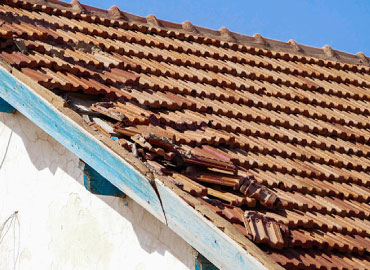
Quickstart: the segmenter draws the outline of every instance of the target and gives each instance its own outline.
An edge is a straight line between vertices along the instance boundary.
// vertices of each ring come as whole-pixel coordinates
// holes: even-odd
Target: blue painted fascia
[[[267,270],[264,266],[246,251],[190,206],[159,180],[155,180],[156,191],[146,177],[105,145],[75,122],[59,111],[48,101],[35,91],[12,75],[24,76],[15,69],[12,74],[0,66],[0,97],[29,119],[91,167],[99,174],[157,218],[164,223],[220,269],[231,270],[237,269],[256,270]]]
[[[19,71],[13,70],[12,74],[0,66],[0,97],[20,112],[73,153],[88,164],[102,176],[127,195],[164,223],[166,222],[160,201],[154,189],[146,177],[92,135],[75,122],[60,112],[44,98],[37,93],[18,79],[13,76],[13,74],[20,74],[17,76],[23,76]],[[37,85],[36,87],[42,87]]]
[[[168,226],[190,244],[201,254],[220,269],[239,270],[267,270],[267,268],[218,228],[198,212],[190,206],[179,196],[158,179],[155,179],[157,189],[160,196],[167,221]],[[283,269],[277,266],[276,269]]]
[[[125,197],[125,194],[115,186],[113,185],[106,179],[90,166],[82,161],[80,161],[80,167],[84,174],[84,185],[87,190],[94,194],[99,195],[111,196],[120,197]]]
[[[15,111],[14,106],[13,108],[10,104],[0,97],[0,112],[7,113],[14,113]]]

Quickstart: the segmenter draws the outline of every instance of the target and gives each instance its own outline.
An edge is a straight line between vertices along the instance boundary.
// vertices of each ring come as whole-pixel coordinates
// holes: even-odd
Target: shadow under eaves
[[[185,241],[130,198],[122,198],[107,196],[100,196],[92,194],[85,189],[83,181],[83,172],[78,168],[79,158],[73,154],[17,111],[15,114],[0,114],[0,137],[7,137],[8,132],[13,131],[10,145],[6,146],[7,140],[0,140],[0,161],[4,159],[4,168],[11,162],[20,162],[20,168],[29,160],[36,172],[29,175],[29,179],[21,179],[25,182],[33,181],[32,185],[45,185],[49,188],[54,186],[55,200],[59,197],[64,197],[58,194],[58,190],[68,191],[80,200],[80,208],[84,204],[84,209],[97,219],[99,223],[105,222],[106,229],[95,231],[105,236],[113,226],[116,233],[114,239],[122,238],[122,244],[129,237],[133,238],[147,254],[158,253],[164,257],[168,252],[188,269],[194,269],[194,259],[191,246],[184,242]],[[19,144],[22,144],[28,156],[17,156],[17,148],[20,155],[23,153]],[[51,174],[46,184],[39,175]],[[118,223],[132,228],[119,228],[113,224]],[[87,226],[78,220],[76,220],[77,225]],[[133,231],[135,235],[131,236],[124,234]],[[53,204],[60,208],[61,201]],[[60,220],[60,226],[68,226]],[[94,206],[99,209],[87,209]],[[126,252],[122,250],[122,256]],[[43,196],[41,191],[39,196]],[[44,190],[41,186],[40,190]]]

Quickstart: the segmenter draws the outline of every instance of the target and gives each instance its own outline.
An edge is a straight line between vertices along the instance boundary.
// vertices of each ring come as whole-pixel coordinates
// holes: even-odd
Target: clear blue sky
[[[248,35],[259,33],[264,37],[285,41],[293,39],[299,43],[316,47],[321,47],[327,44],[336,49],[354,54],[361,51],[370,57],[370,0],[279,0],[256,0],[252,1],[246,0],[135,0],[80,0],[81,3],[107,9],[113,5],[117,5],[121,10],[145,17],[150,14],[154,14],[158,18],[179,23],[188,20],[197,25],[218,30],[223,25],[232,31]]]

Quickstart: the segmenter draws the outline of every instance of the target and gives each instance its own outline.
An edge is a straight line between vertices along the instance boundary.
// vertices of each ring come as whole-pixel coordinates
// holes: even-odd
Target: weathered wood
[[[164,185],[160,180],[156,179],[155,181],[162,203],[169,227],[191,245],[200,253],[220,269],[239,270],[257,270],[268,269],[263,265],[213,224],[195,210],[169,188]]]
[[[29,87],[16,78],[1,66],[0,69],[0,97],[2,98],[72,152],[91,166],[100,174],[118,188],[142,206],[153,215],[165,223],[165,217],[158,197],[150,183],[146,178],[128,163],[73,121],[61,113],[51,104]]]
[[[9,104],[9,103],[4,100],[5,99],[0,98],[0,112],[7,113],[14,113],[15,111],[14,107]]]
[[[125,197],[125,194],[115,186],[97,172],[90,166],[81,160],[79,166],[82,171],[83,171],[84,175],[84,185],[87,190],[94,194],[99,195],[111,196],[120,197]]]
[[[138,171],[87,131],[58,110],[46,99],[16,78],[0,66],[0,97],[10,104],[68,149],[88,164],[102,176],[142,206],[162,222],[168,221],[168,226],[209,260],[220,269],[254,269],[259,270],[268,269],[219,229],[190,206],[160,181],[156,179],[156,185],[163,204],[163,210],[159,198],[149,181]],[[164,212],[167,214],[165,219]]]

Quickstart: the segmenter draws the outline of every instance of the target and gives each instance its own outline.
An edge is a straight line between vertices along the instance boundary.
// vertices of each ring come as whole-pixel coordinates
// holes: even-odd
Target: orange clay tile
[[[275,220],[273,218],[269,218],[261,215],[255,212],[248,211],[244,213],[243,218],[244,224],[248,235],[250,235],[252,239],[258,243],[264,243],[278,249],[282,249],[285,243],[284,238],[288,237],[289,233],[288,228],[284,225],[279,223]]]
[[[55,1],[46,1],[41,5],[13,0],[7,0],[0,4],[0,59],[41,85],[66,99],[71,108],[79,107],[66,97],[72,94],[82,96],[89,105],[84,108],[84,118],[93,129],[108,137],[116,136],[117,144],[136,155],[150,171],[166,177],[210,209],[230,222],[244,235],[252,240],[269,256],[287,269],[370,269],[370,206],[370,93],[370,59],[363,54],[351,55],[334,50],[329,46],[310,48],[292,40],[286,43],[271,40],[256,34],[252,37],[241,36],[222,28],[213,34],[188,22],[178,25],[159,20],[153,15],[144,18],[134,17],[116,8],[101,12],[101,16],[91,16],[92,8],[76,2],[71,4]],[[86,115],[102,118],[114,130],[109,133]]]

